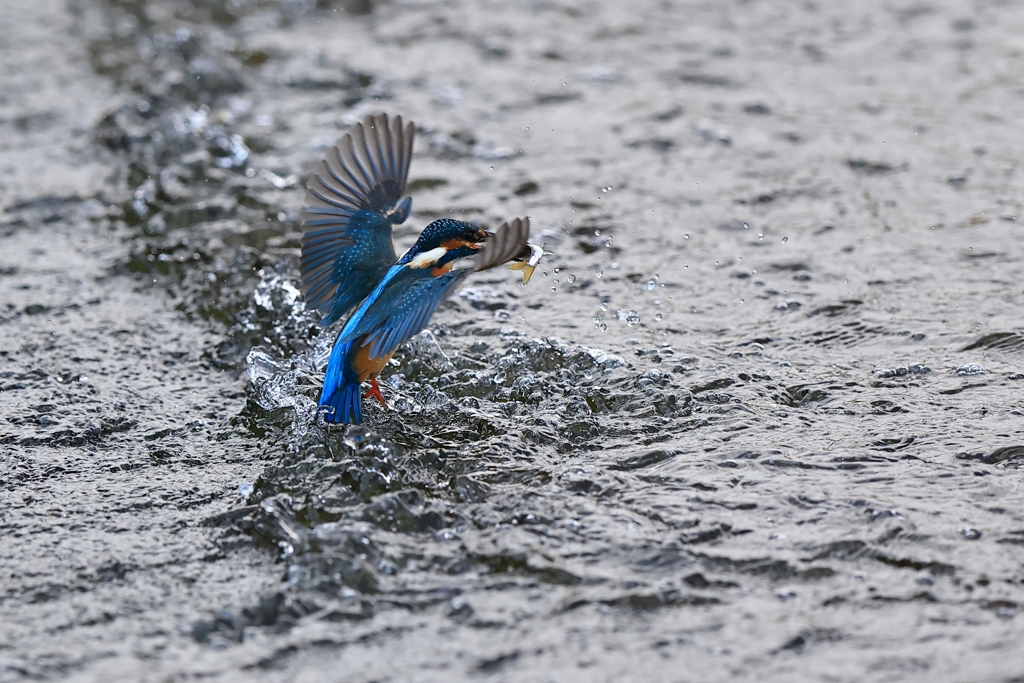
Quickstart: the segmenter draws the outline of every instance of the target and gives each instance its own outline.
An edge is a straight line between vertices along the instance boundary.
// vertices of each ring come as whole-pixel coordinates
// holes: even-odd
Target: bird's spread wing
[[[503,223],[487,241],[482,249],[478,251],[474,259],[473,271],[482,271],[505,263],[519,256],[527,246],[530,229],[529,217],[524,218],[516,218],[509,222]]]
[[[436,277],[418,278],[411,282],[399,298],[394,300],[381,321],[364,339],[363,345],[369,345],[369,357],[375,359],[389,356],[402,344],[425,328],[436,309],[454,292],[469,273],[469,269],[447,273]]]
[[[304,231],[302,242],[301,274],[307,305],[326,311],[347,294],[337,289],[346,287],[346,256],[356,257],[355,252],[366,239],[365,230],[385,231],[379,244],[388,246],[372,249],[386,254],[359,254],[360,258],[390,261],[385,268],[395,261],[390,241],[391,225],[403,222],[409,211],[409,200],[398,204],[404,192],[412,153],[414,126],[397,116],[392,119],[382,113],[357,124],[332,147],[308,181],[302,216]],[[353,216],[361,212],[358,232],[354,228]]]
[[[426,269],[414,269],[403,266],[394,266],[364,305],[358,309],[346,323],[339,336],[337,344],[362,338],[361,345],[370,345],[369,358],[376,359],[390,355],[399,346],[424,328],[439,305],[452,293],[471,271],[467,270],[452,271],[435,277]]]

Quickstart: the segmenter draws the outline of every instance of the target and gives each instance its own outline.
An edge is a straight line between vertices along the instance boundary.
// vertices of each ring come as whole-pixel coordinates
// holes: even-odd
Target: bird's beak
[[[477,241],[475,242],[466,242],[465,245],[471,249],[478,250],[482,248],[486,242],[488,240],[493,237],[494,233],[479,228],[476,235]]]
[[[510,269],[522,271],[524,285],[528,283],[532,276],[537,266],[545,253],[543,249],[539,246],[528,242],[523,249],[514,259]]]

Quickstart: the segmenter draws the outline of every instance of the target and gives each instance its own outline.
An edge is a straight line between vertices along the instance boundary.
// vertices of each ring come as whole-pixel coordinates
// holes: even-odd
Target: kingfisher
[[[465,222],[444,218],[427,226],[414,246],[399,261],[392,240],[393,227],[406,221],[411,211],[411,198],[404,196],[416,127],[399,116],[368,115],[331,147],[308,181],[302,214],[303,228],[300,271],[306,305],[322,312],[321,326],[329,326],[349,315],[330,356],[320,405],[328,407],[326,418],[332,422],[361,423],[361,398],[374,397],[386,406],[376,378],[399,345],[424,328],[437,308],[470,273],[511,261],[511,268],[521,270],[525,285],[545,252],[541,247],[528,243],[529,220],[517,219],[491,233]],[[473,268],[451,271],[457,261],[476,255]],[[360,398],[359,387],[369,380],[371,389]]]
[[[327,408],[325,416],[328,422],[355,424],[362,423],[362,399],[372,396],[385,406],[376,378],[400,345],[425,328],[435,310],[453,292],[470,273],[481,271],[524,256],[533,251],[528,243],[529,219],[517,218],[491,233],[466,222],[450,219],[436,220],[426,227],[412,248],[388,271],[374,290],[349,317],[338,336],[328,362],[319,405]],[[452,270],[456,263],[473,255],[474,259],[471,267]],[[362,395],[361,384],[371,382],[371,389]]]

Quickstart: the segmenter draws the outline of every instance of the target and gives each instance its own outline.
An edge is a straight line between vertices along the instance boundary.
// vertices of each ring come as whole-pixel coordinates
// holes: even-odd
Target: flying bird
[[[541,247],[528,243],[529,220],[516,219],[492,234],[463,221],[444,219],[429,224],[413,247],[399,260],[392,239],[393,227],[406,221],[411,211],[411,198],[404,196],[415,134],[415,124],[381,114],[369,116],[357,124],[334,145],[308,180],[302,216],[304,230],[300,266],[302,289],[308,307],[321,311],[321,325],[328,326],[349,315],[331,354],[320,404],[329,408],[326,417],[330,422],[361,423],[361,398],[372,396],[384,403],[376,378],[398,346],[425,327],[434,311],[470,273],[512,261],[512,268],[521,270],[525,285],[545,252]],[[451,271],[458,261],[476,255],[472,268]],[[359,386],[369,380],[372,388],[360,398]]]
[[[386,406],[376,379],[399,346],[426,327],[432,315],[441,303],[456,290],[469,274],[499,265],[515,258],[528,249],[529,219],[517,219],[503,225],[493,234],[465,222],[442,218],[428,225],[410,250],[387,273],[377,287],[347,320],[336,341],[328,362],[320,404],[328,409],[325,416],[328,422],[358,424],[362,422],[362,398],[373,396]],[[472,267],[453,270],[455,263],[473,256]],[[361,388],[363,382],[371,382],[371,389],[363,395]]]

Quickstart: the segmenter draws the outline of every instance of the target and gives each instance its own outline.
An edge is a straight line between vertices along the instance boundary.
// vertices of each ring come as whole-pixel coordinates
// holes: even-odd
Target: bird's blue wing
[[[409,199],[399,202],[404,192],[412,153],[414,126],[397,116],[392,119],[383,114],[369,117],[358,123],[331,148],[309,180],[301,217],[303,222],[302,252],[300,268],[304,293],[308,306],[318,308],[328,316],[327,321],[336,320],[370,292],[389,267],[397,260],[391,240],[391,227],[407,218],[411,204]]]
[[[352,314],[346,321],[337,339],[336,344],[350,342],[369,331],[386,317],[388,308],[387,303],[398,299],[407,289],[416,274],[413,270],[403,265],[395,265],[388,270],[372,292]]]
[[[427,269],[412,269],[397,265],[368,300],[349,320],[339,336],[339,342],[362,338],[361,345],[370,345],[369,358],[376,359],[390,355],[403,343],[426,327],[431,317],[441,303],[450,296],[471,271],[459,270],[433,277]]]
[[[467,270],[460,270],[433,277],[417,279],[410,285],[401,298],[393,302],[384,321],[366,337],[364,344],[370,344],[369,357],[375,359],[389,356],[402,344],[425,328],[433,314],[443,301],[451,295],[471,271]]]

